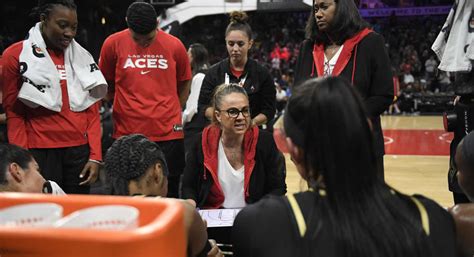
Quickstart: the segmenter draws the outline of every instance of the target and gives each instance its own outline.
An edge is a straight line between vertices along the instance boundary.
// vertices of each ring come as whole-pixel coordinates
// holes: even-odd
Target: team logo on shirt
[[[183,131],[183,127],[182,124],[176,124],[174,125],[173,126],[173,131],[176,132]]]
[[[19,64],[20,70],[20,74],[24,74],[28,69],[28,66],[26,62],[20,62]]]
[[[95,71],[99,70],[99,68],[96,63],[92,63],[91,65],[90,63],[90,71],[91,73]]]
[[[60,76],[60,80],[67,80],[66,70],[64,65],[56,65],[56,67]]]
[[[32,51],[35,56],[39,58],[41,58],[45,57],[45,55],[42,50],[42,49],[37,46],[38,45],[33,44],[32,47]]]
[[[162,57],[164,56],[161,55],[128,55],[128,56],[123,66],[123,69],[133,68],[140,69],[160,69],[164,70],[168,69],[168,60]],[[145,71],[141,71],[142,76],[143,75],[149,72]]]
[[[45,89],[47,88],[51,88],[51,86],[47,85],[38,85],[36,84],[32,81],[26,77],[23,77],[22,75],[22,80],[23,82],[31,85],[36,88],[36,89],[42,93],[45,93]]]

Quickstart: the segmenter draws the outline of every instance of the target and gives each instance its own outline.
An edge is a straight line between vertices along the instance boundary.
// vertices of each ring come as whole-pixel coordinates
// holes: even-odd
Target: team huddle
[[[158,29],[158,16],[153,6],[144,2],[134,2],[128,7],[126,15],[127,28],[111,35],[104,41],[97,65],[89,52],[74,40],[78,25],[76,6],[73,0],[40,0],[35,12],[40,21],[29,31],[27,38],[10,46],[3,52],[3,106],[6,112],[9,144],[0,145],[0,191],[67,194],[88,194],[101,169],[105,172],[105,193],[115,195],[157,197],[168,197],[184,206],[189,256],[223,256],[215,242],[208,239],[205,224],[194,209],[242,208],[232,228],[233,253],[240,256],[457,256],[456,225],[451,214],[427,197],[406,195],[384,183],[384,148],[380,116],[393,101],[393,85],[389,61],[382,38],[361,17],[352,0],[315,0],[298,59],[291,96],[276,122],[276,88],[269,71],[248,55],[253,43],[253,35],[246,12],[233,11],[224,36],[228,57],[210,67],[205,48],[200,44],[191,45],[188,52],[179,39]],[[283,152],[290,156],[298,172],[307,184],[310,191],[287,195],[285,158]],[[102,149],[101,140],[103,136],[99,110],[105,101],[112,106],[113,142],[109,149]],[[472,136],[465,139],[464,145],[471,145]],[[461,249],[472,255],[472,246]],[[470,155],[464,152],[461,162]]]

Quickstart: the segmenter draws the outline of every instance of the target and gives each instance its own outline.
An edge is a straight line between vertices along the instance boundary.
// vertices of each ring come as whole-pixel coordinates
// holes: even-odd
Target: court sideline
[[[444,132],[442,120],[442,116],[382,116],[382,126],[384,130],[386,153],[384,160],[385,164],[385,176],[387,183],[402,192],[409,194],[417,193],[428,197],[438,202],[441,206],[448,207],[453,205],[452,194],[448,189],[447,176],[449,161],[449,144],[452,138],[452,133],[448,133]],[[291,161],[288,154],[286,154],[287,178],[288,193],[292,193],[300,191],[306,188],[305,184],[298,174],[294,165]]]

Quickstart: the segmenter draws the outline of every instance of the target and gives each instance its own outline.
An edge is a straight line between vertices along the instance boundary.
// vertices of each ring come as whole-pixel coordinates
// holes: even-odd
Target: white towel
[[[46,49],[46,45],[40,31],[40,21],[34,27],[30,29],[28,38],[23,43],[23,48],[19,58],[23,81],[18,98],[28,106],[34,108],[40,106],[60,113],[62,106],[62,97],[60,83],[60,75]],[[67,86],[70,108],[72,111],[77,112],[83,111],[104,97],[107,92],[107,84],[105,79],[90,53],[81,46],[74,39],[65,50],[65,67],[67,79]]]
[[[474,60],[473,46],[474,40],[474,25],[471,20],[471,15],[474,15],[474,5],[472,0],[456,0],[455,4],[448,15],[448,17],[439,34],[432,46],[432,50],[436,53],[440,61],[439,69],[444,71],[453,72],[467,72],[471,71],[472,67],[471,61]]]
[[[186,108],[183,112],[182,117],[182,122],[183,126],[186,123],[190,122],[194,116],[197,112],[198,108],[198,100],[203,80],[206,74],[202,73],[196,73],[192,79],[190,94],[187,100],[186,104]]]

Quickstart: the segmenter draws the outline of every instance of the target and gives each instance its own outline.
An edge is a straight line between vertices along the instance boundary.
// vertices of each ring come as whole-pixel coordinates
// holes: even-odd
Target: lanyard
[[[240,87],[244,87],[245,82],[248,74],[247,74],[237,83]],[[226,85],[230,84],[230,77],[226,72],[225,74],[225,79],[224,84],[226,84]]]

